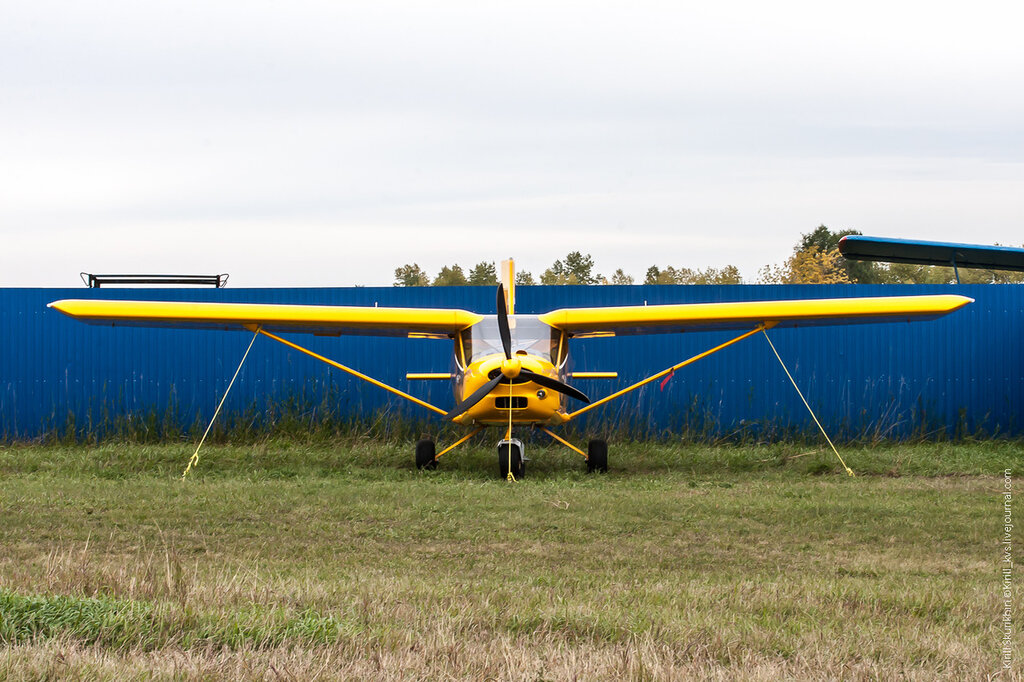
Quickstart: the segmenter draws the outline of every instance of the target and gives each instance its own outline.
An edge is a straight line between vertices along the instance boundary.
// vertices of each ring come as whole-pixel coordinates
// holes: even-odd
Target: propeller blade
[[[497,294],[497,320],[503,348],[506,358],[512,360],[512,349],[510,329],[508,317],[508,312],[505,298],[503,285],[499,283]]]
[[[536,373],[526,369],[521,369],[519,376],[528,378],[536,383],[561,393],[568,396],[582,401],[586,403],[591,403],[590,399],[582,392],[570,386],[548,376]]]
[[[479,388],[445,415],[445,419],[452,419],[462,414],[471,408],[479,402],[499,384],[504,378],[503,374],[499,374],[486,384]]]

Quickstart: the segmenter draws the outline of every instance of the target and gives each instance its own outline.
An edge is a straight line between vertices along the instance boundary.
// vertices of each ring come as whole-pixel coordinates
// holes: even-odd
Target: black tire
[[[588,473],[606,473],[608,470],[608,449],[607,442],[603,440],[590,440],[588,444],[588,450],[587,469]]]
[[[427,469],[431,470],[436,468],[437,464],[435,457],[436,451],[435,442],[428,439],[418,440],[415,449],[415,461],[418,469]]]
[[[519,479],[523,477],[525,473],[525,467],[519,447],[512,445],[500,445],[498,454],[499,474],[502,479],[506,479],[509,473],[511,468],[511,472],[514,478]],[[511,467],[509,459],[511,455]]]

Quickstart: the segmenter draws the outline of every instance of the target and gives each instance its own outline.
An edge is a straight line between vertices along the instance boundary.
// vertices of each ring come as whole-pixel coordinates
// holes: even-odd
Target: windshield
[[[552,327],[540,321],[537,316],[523,315],[514,315],[509,317],[513,353],[521,351],[541,357],[553,363],[558,350],[560,332]],[[503,353],[500,335],[496,315],[487,316],[480,322],[463,332],[463,345],[465,354],[471,363],[488,354]]]

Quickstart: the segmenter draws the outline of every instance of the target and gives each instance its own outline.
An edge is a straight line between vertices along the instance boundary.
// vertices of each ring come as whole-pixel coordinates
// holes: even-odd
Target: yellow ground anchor
[[[793,386],[814,420],[816,424],[849,476],[853,477],[855,474],[842,458],[800,390],[785,364],[767,334],[766,330],[761,329],[772,350]]]
[[[219,413],[254,343],[260,332],[260,328],[256,328],[253,337],[242,358],[235,372],[202,437],[187,465],[181,477],[183,481],[192,469],[199,461],[199,452]]]

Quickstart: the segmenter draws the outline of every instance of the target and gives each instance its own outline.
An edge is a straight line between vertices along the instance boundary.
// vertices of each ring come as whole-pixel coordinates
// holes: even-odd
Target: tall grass
[[[441,440],[464,429],[396,403],[389,403],[368,414],[343,399],[335,385],[318,392],[301,387],[281,399],[257,401],[240,410],[226,410],[214,423],[208,438],[211,443],[251,444],[273,438],[305,443],[342,443],[360,439],[406,442],[427,434]],[[751,418],[723,429],[724,399],[720,391],[690,396],[687,402],[665,417],[658,405],[662,399],[649,387],[642,387],[636,395],[612,403],[562,427],[569,437],[586,440],[595,437],[622,442],[669,442],[689,444],[754,444],[781,441],[813,443],[821,439],[818,429],[801,414],[784,418]],[[80,412],[52,413],[34,433],[42,434],[27,440],[11,430],[0,431],[0,443],[33,442],[60,444],[119,442],[128,443],[168,443],[198,440],[211,417],[181,404],[172,388],[164,407],[137,412],[126,409],[123,399],[103,396]],[[985,441],[1011,432],[1008,428],[982,420],[972,428],[964,411],[952,425],[919,397],[901,396],[873,411],[865,408],[830,425],[830,437],[836,442],[850,444],[877,444],[889,442]]]

